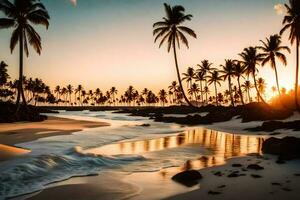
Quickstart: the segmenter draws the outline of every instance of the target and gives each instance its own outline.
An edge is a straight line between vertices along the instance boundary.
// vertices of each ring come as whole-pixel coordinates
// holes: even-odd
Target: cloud
[[[284,15],[282,14],[286,13],[286,9],[284,5],[282,4],[276,4],[274,7],[274,9],[278,15]]]
[[[73,5],[76,6],[77,4],[77,0],[70,0]]]

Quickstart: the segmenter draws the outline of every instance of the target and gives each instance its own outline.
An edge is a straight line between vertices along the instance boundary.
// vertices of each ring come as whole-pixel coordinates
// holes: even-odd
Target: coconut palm
[[[189,47],[188,41],[185,35],[185,33],[195,38],[197,37],[193,30],[183,25],[184,21],[189,21],[192,19],[192,15],[184,13],[186,9],[182,6],[178,5],[172,7],[166,3],[164,4],[166,15],[162,21],[157,22],[153,24],[153,34],[155,37],[154,43],[161,37],[161,40],[159,46],[160,48],[167,41],[167,49],[169,53],[172,47],[173,49],[174,57],[176,70],[177,72],[177,77],[179,82],[180,88],[184,98],[188,105],[193,106],[189,101],[184,92],[183,86],[182,85],[181,78],[178,65],[176,49],[176,42],[179,49],[181,41],[188,49]]]
[[[7,67],[8,65],[3,61],[1,61],[0,66],[0,85],[1,87],[5,85],[7,82],[9,78],[9,74],[7,72]]]
[[[221,81],[223,80],[221,76],[220,76],[218,71],[216,70],[212,72],[207,76],[208,79],[208,83],[209,85],[214,84],[215,92],[215,98],[216,104],[218,107],[217,93],[218,95],[217,87],[217,83],[220,87],[221,85]]]
[[[256,73],[258,71],[257,67],[263,59],[262,55],[258,53],[257,48],[255,47],[247,47],[249,48],[245,48],[244,50],[240,55],[242,59],[242,61],[241,61],[245,67],[245,72],[248,76],[251,75],[252,75],[254,81],[254,85],[259,99],[265,104],[267,104],[262,97],[257,86]]]
[[[244,71],[245,73],[245,68],[240,61],[235,61],[235,65],[234,70],[235,75],[237,78],[238,85],[239,89],[239,94],[241,98],[241,101],[243,105],[245,104],[243,95],[240,82],[240,78],[243,77]]]
[[[115,105],[116,100],[115,99],[115,95],[117,95],[118,91],[116,88],[117,87],[113,87],[110,89],[110,93],[112,96],[114,104]]]
[[[193,85],[188,89],[188,91],[191,96],[194,95],[195,99],[196,102],[197,100],[197,96],[199,92],[199,89],[197,84],[195,83],[191,84]]]
[[[296,66],[295,95],[295,101],[296,107],[300,110],[298,99],[297,94],[298,96],[298,84],[299,64],[299,51],[300,31],[300,25],[299,27],[300,21],[300,1],[298,0],[289,0],[289,5],[285,4],[286,10],[287,8],[287,13],[283,20],[283,24],[284,26],[280,32],[281,36],[286,30],[290,29],[289,39],[292,45],[293,45],[296,40]]]
[[[38,54],[41,54],[42,47],[41,44],[41,38],[37,32],[33,28],[32,24],[37,25],[44,25],[48,29],[50,17],[46,9],[43,4],[39,1],[35,0],[16,0],[12,3],[8,0],[0,0],[0,9],[8,18],[0,18],[0,29],[9,28],[14,28],[11,38],[10,43],[10,49],[12,53],[19,41],[19,79],[17,99],[16,103],[18,106],[17,112],[19,108],[20,99],[22,96],[22,103],[26,106],[26,99],[24,94],[23,85],[23,53],[24,49],[28,58],[29,54],[28,41],[33,47]]]
[[[220,72],[222,74],[221,78],[222,78],[225,80],[223,81],[228,80],[228,86],[230,94],[231,104],[233,107],[234,105],[234,101],[232,91],[232,84],[231,80],[235,75],[235,64],[233,60],[229,59],[225,59],[225,65],[221,65],[222,69],[223,68]]]
[[[56,93],[56,97],[58,101],[60,99],[60,95],[61,89],[59,85],[58,84],[55,88],[54,93]]]
[[[83,90],[83,87],[80,83],[75,90],[75,96],[78,92],[78,99],[81,106],[82,104],[81,98],[83,96],[81,94]]]
[[[162,106],[166,105],[164,104],[167,103],[167,92],[163,89],[159,91],[159,99],[162,104]]]
[[[183,73],[184,78],[183,76],[182,80],[185,80],[187,83],[187,88],[190,88],[192,85],[192,81],[194,77],[195,73],[194,74],[194,69],[192,67],[188,67],[187,72],[185,73]]]
[[[247,80],[241,85],[243,86],[241,86],[246,93],[247,93],[248,97],[248,102],[251,102],[251,98],[250,93],[251,88],[253,87],[250,81],[248,80]]]
[[[197,65],[199,68],[197,71],[198,73],[201,72],[203,73],[206,78],[209,73],[214,71],[215,70],[217,69],[212,67],[213,63],[212,63],[207,60],[204,60],[200,62],[202,63]],[[207,84],[207,79],[205,79],[205,87],[209,86]],[[208,93],[206,93],[206,102],[208,102]]]
[[[272,35],[268,38],[266,38],[266,42],[265,42],[261,40],[263,46],[257,47],[262,50],[262,54],[261,54],[263,58],[262,65],[263,66],[268,63],[270,63],[271,67],[275,72],[276,81],[277,85],[277,89],[279,96],[281,96],[279,83],[278,76],[277,68],[276,63],[276,58],[280,61],[281,61],[286,67],[287,63],[286,57],[282,51],[286,51],[290,53],[290,51],[289,47],[285,46],[281,46],[281,38],[280,36],[276,34],[277,35]]]
[[[202,104],[204,100],[203,97],[203,87],[202,82],[205,81],[206,81],[205,74],[203,71],[199,71],[195,73],[195,81],[198,81],[200,86],[200,93],[201,95],[200,96]]]
[[[69,84],[68,86],[67,84],[66,90],[67,88],[67,92],[69,96],[69,105],[71,105],[72,101],[72,100],[73,86]]]
[[[257,83],[257,84],[260,94],[265,94],[266,90],[266,83],[264,79],[262,78],[258,78]],[[259,100],[259,95],[258,98]]]

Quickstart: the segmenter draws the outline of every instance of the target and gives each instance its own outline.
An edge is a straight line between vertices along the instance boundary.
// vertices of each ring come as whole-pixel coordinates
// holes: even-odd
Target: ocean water
[[[55,182],[65,180],[72,177],[91,175],[101,173],[106,171],[137,172],[149,172],[158,171],[164,168],[186,165],[188,163],[189,168],[193,168],[198,169],[224,163],[229,158],[244,155],[248,153],[259,153],[262,139],[254,136],[245,136],[208,130],[201,127],[191,127],[181,126],[170,123],[162,123],[154,122],[146,118],[129,116],[125,114],[116,114],[112,112],[96,112],[84,111],[80,112],[63,112],[50,115],[73,119],[107,122],[112,126],[93,128],[88,128],[70,135],[56,136],[16,145],[33,151],[23,157],[0,163],[0,199],[18,196],[38,191],[44,188],[49,184]],[[143,124],[148,124],[151,126],[140,126]]]

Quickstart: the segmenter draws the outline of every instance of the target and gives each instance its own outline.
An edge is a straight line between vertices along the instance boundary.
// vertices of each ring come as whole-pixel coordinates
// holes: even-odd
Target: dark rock
[[[282,190],[290,192],[288,191],[292,191],[292,189],[288,188],[282,188]]]
[[[255,174],[251,174],[251,177],[256,178],[262,178],[262,176],[260,175]]]
[[[278,164],[285,164],[286,162],[285,161],[281,159],[277,159],[276,162]]]
[[[247,129],[245,130],[256,131],[261,131],[272,132],[279,129],[291,129],[297,131],[299,131],[300,129],[300,120],[296,120],[294,121],[283,122],[281,121],[266,121],[260,126],[252,128]],[[275,135],[277,134],[276,132],[272,134]],[[277,133],[279,134],[281,133]]]
[[[300,176],[300,173],[295,173],[294,176]]]
[[[186,186],[190,187],[196,185],[201,178],[202,180],[202,176],[201,173],[195,170],[188,170],[179,173],[173,176],[172,179],[173,180]]]
[[[214,175],[217,176],[223,176],[223,173],[219,171],[217,172],[215,172]]]
[[[231,178],[235,177],[244,176],[247,174],[240,174],[239,171],[234,171],[230,173],[227,177]]]
[[[218,186],[218,188],[225,188],[227,186],[225,185],[222,185]]]
[[[208,193],[208,194],[213,195],[217,195],[221,194],[221,192],[209,190]]]
[[[150,124],[143,124],[139,126],[146,127],[150,127]]]
[[[259,170],[263,170],[265,168],[257,164],[251,164],[247,166],[247,169]]]
[[[270,154],[279,155],[279,160],[289,160],[291,159],[300,158],[300,138],[292,137],[287,137],[280,139],[272,137],[263,142],[262,147],[262,152],[265,153]]]
[[[241,167],[244,166],[238,163],[234,163],[233,165],[232,163],[232,167]]]

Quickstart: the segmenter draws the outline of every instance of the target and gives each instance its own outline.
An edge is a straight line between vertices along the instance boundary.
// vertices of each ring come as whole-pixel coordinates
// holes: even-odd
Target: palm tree
[[[263,58],[262,65],[263,67],[266,63],[270,63],[271,67],[275,72],[276,81],[277,85],[277,89],[279,96],[281,96],[279,82],[278,78],[278,74],[276,64],[276,58],[279,59],[286,67],[287,63],[286,56],[284,55],[282,51],[285,50],[289,52],[290,54],[290,50],[289,47],[285,46],[281,46],[281,38],[280,36],[276,34],[277,35],[272,35],[268,38],[266,38],[266,42],[265,42],[261,40],[263,46],[257,47],[262,50],[263,53],[261,54]]]
[[[292,45],[293,45],[294,41],[296,41],[296,66],[295,95],[295,103],[298,110],[300,110],[300,109],[298,101],[298,84],[299,64],[299,51],[300,31],[300,25],[299,27],[300,21],[300,1],[298,0],[289,0],[289,5],[285,4],[286,10],[287,8],[287,13],[283,20],[283,24],[284,26],[280,32],[281,36],[286,30],[290,29],[289,39]]]
[[[229,59],[225,59],[225,65],[221,65],[221,66],[223,69],[223,70],[219,72],[223,75],[220,77],[224,79],[224,81],[228,79],[228,85],[230,94],[231,104],[233,107],[234,105],[234,101],[232,91],[232,89],[231,84],[232,86],[231,77],[232,79],[235,75],[235,64],[233,60]]]
[[[266,83],[264,79],[262,78],[258,78],[257,83],[260,94],[265,94],[266,90]],[[259,97],[258,98],[259,100]]]
[[[198,85],[195,83],[193,83],[191,87],[190,87],[188,91],[191,96],[194,95],[195,99],[195,101],[197,101],[197,97],[199,90]]]
[[[61,89],[59,85],[58,84],[55,88],[54,93],[56,93],[56,97],[58,101],[60,99],[60,95]]]
[[[251,82],[248,80],[246,80],[242,86],[241,86],[247,94],[248,96],[248,102],[251,102],[250,89],[251,91],[252,86]]]
[[[73,89],[72,85],[68,84],[70,85],[67,85],[66,90],[67,88],[67,92],[69,95],[69,105],[71,105],[72,101],[72,97]]]
[[[202,72],[205,77],[207,77],[207,75],[215,70],[216,70],[216,68],[212,68],[213,63],[211,63],[207,60],[203,60],[202,62],[201,60],[201,64],[196,65],[200,68],[196,71],[199,72],[197,73]],[[205,87],[209,86],[207,84],[207,79],[205,79]],[[208,93],[206,93],[206,102],[208,102]]]
[[[187,84],[187,88],[190,88],[192,85],[192,81],[194,77],[195,73],[194,74],[194,69],[191,67],[188,68],[186,73],[183,73],[184,78],[183,76],[182,80],[186,80]]]
[[[162,104],[162,106],[166,105],[164,104],[167,103],[167,92],[163,89],[159,91],[159,99]]]
[[[206,81],[205,74],[204,72],[200,71],[199,71],[195,73],[195,77],[194,77],[197,82],[198,80],[200,87],[201,101],[203,104],[204,99],[203,98],[203,87],[202,82],[205,81]]]
[[[114,104],[115,106],[115,95],[117,95],[118,91],[116,88],[117,87],[112,87],[110,90],[110,94],[112,95]]]
[[[213,83],[214,83],[215,93],[215,98],[216,104],[218,107],[217,93],[218,95],[217,88],[217,83],[220,87],[221,85],[222,77],[220,76],[218,71],[216,70],[212,72],[207,76],[208,80],[208,84],[211,85]]]
[[[78,92],[78,99],[81,106],[82,104],[81,97],[82,95],[81,94],[83,90],[83,87],[80,83],[75,90],[75,96]]]
[[[41,54],[42,47],[41,44],[41,38],[37,32],[36,32],[31,24],[44,25],[48,29],[50,17],[46,9],[43,4],[39,1],[35,0],[15,0],[13,4],[8,0],[0,0],[0,9],[8,18],[0,18],[0,29],[9,28],[14,28],[11,38],[10,43],[10,49],[12,53],[19,41],[19,78],[18,91],[16,103],[18,106],[17,113],[19,109],[20,99],[22,96],[22,101],[25,106],[26,104],[26,99],[24,94],[23,85],[23,51],[25,50],[27,57],[29,56],[28,41],[33,47],[38,54]]]
[[[241,98],[241,101],[243,105],[245,104],[243,94],[241,89],[240,78],[243,77],[244,71],[245,73],[245,68],[240,61],[235,61],[235,65],[234,70],[235,75],[237,78],[238,85],[239,89],[239,94]]]
[[[8,65],[3,61],[1,61],[0,66],[0,85],[1,87],[5,85],[10,77],[9,78],[9,74],[7,72],[7,67]]]
[[[166,15],[163,19],[163,21],[160,21],[153,24],[153,35],[156,36],[154,42],[155,42],[160,38],[162,38],[160,42],[159,47],[161,47],[166,41],[168,45],[167,49],[169,53],[171,48],[173,48],[174,57],[177,74],[178,79],[181,91],[185,100],[189,104],[187,105],[193,106],[189,101],[184,92],[181,80],[178,64],[176,50],[176,41],[179,49],[180,47],[180,40],[189,49],[188,40],[184,34],[187,34],[195,38],[197,37],[194,31],[188,27],[181,25],[186,21],[190,21],[193,16],[189,14],[185,16],[185,7],[178,5],[172,7],[166,3],[164,4]]]
[[[251,75],[252,75],[254,81],[254,85],[259,98],[260,99],[261,99],[264,104],[267,104],[262,97],[257,86],[256,73],[258,71],[257,66],[263,59],[261,54],[258,54],[257,48],[253,47],[247,47],[249,48],[245,48],[244,50],[240,55],[242,59],[242,61],[241,61],[245,67],[245,71],[248,76]]]

